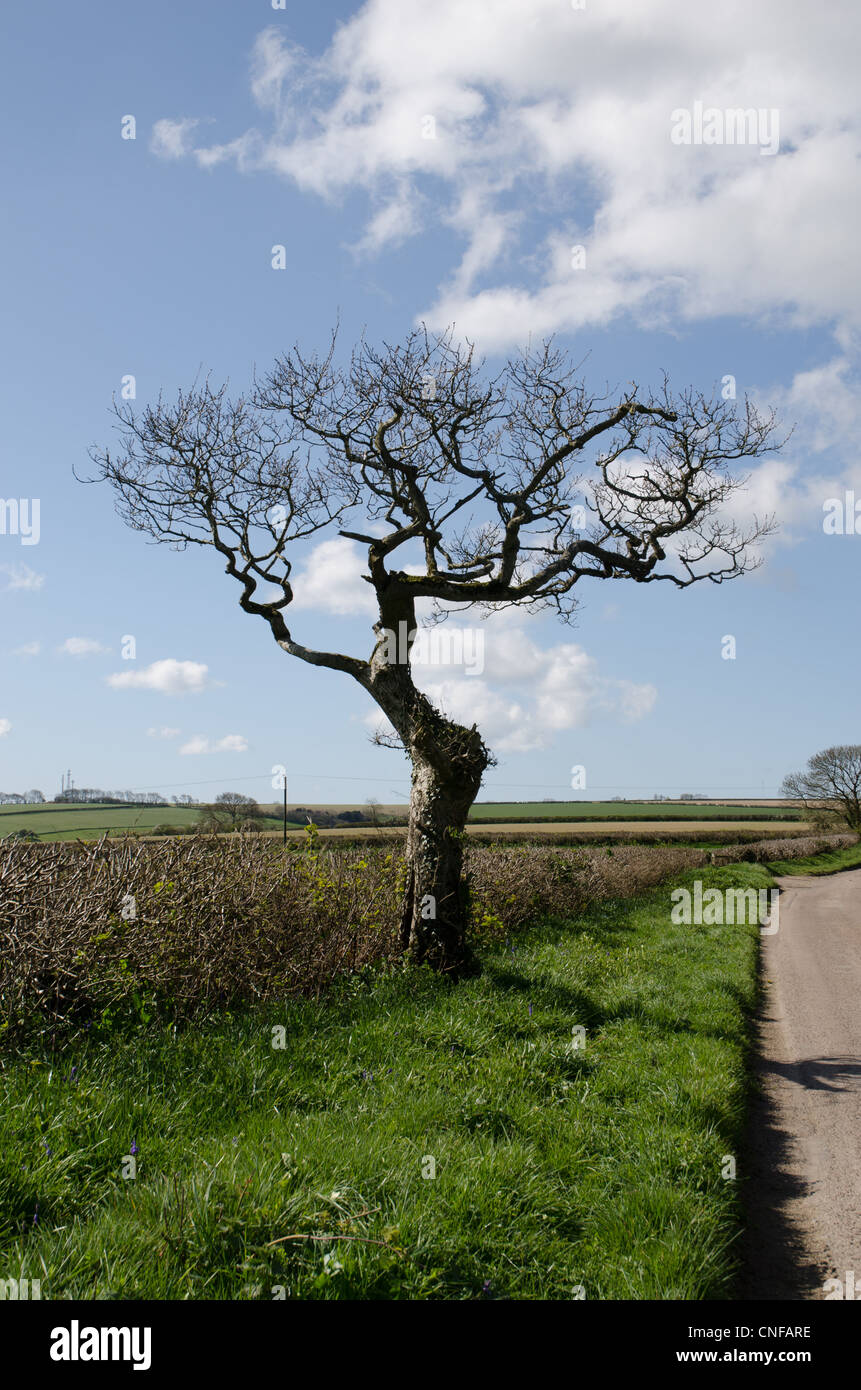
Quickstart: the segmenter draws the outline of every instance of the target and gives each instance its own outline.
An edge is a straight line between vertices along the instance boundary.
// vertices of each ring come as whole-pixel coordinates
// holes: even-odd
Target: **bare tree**
[[[788,775],[783,782],[780,793],[785,797],[801,800],[806,809],[814,813],[829,812],[845,821],[852,831],[861,834],[861,745],[838,745],[826,749],[809,758],[805,771]]]
[[[160,543],[213,546],[240,587],[240,607],[267,622],[277,644],[291,657],[350,675],[378,704],[413,765],[407,848],[409,868],[401,938],[409,957],[457,974],[475,968],[466,936],[467,903],[461,868],[465,821],[492,756],[479,731],[453,722],[415,687],[410,662],[419,601],[431,601],[433,622],[453,610],[519,605],[530,612],[550,606],[566,621],[576,612],[575,585],[583,578],[667,583],[680,587],[735,578],[757,563],[751,544],[774,528],[768,518],[737,526],[725,506],[746,479],[733,475],[733,464],[774,450],[774,418],[689,389],[674,397],[665,378],[658,391],[594,395],[553,342],[514,357],[490,379],[470,346],[415,330],[402,345],[376,350],[363,339],[343,366],[336,359],[335,334],[324,356],[287,352],[246,397],[205,383],[137,411],[127,403],[114,406],[121,434],[120,451],[92,450],[100,478],[113,484],[121,517]],[[284,617],[292,598],[292,547],[329,527],[367,547],[367,575],[378,609],[373,648],[367,657],[311,649],[294,640]]]
[[[198,813],[198,817],[201,828],[217,833],[223,830],[253,829],[258,831],[262,825],[262,812],[256,800],[240,793],[226,792],[217,796],[214,802],[201,807]]]

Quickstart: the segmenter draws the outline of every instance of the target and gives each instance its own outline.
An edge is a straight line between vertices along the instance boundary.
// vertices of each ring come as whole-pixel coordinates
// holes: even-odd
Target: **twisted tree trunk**
[[[477,972],[478,967],[467,938],[469,915],[468,887],[463,874],[463,846],[467,817],[492,757],[475,727],[470,729],[446,719],[414,685],[404,641],[393,640],[392,634],[408,636],[407,649],[415,632],[411,603],[386,608],[383,621],[377,626],[378,643],[371,664],[370,691],[391,722],[412,764],[410,811],[406,846],[407,874],[400,938],[406,958],[415,963],[426,963],[455,977]]]
[[[475,799],[486,762],[477,751],[469,760],[456,763],[450,771],[419,754],[414,755],[407,848],[408,874],[400,938],[406,955],[417,963],[427,962],[440,970],[459,975],[475,971],[476,965],[467,938],[469,895],[463,872],[463,843],[469,809]],[[449,728],[467,741],[473,732],[451,724]]]

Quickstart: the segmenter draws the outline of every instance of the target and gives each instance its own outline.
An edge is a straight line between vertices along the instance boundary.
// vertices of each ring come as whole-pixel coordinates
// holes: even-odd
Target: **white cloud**
[[[26,643],[19,647],[13,650],[11,654],[15,656],[30,657],[37,656],[41,650],[40,642],[35,642]]]
[[[370,251],[436,226],[453,228],[463,240],[461,264],[421,316],[477,337],[483,349],[519,343],[529,334],[606,323],[624,313],[651,324],[736,313],[771,322],[777,314],[794,324],[857,324],[861,315],[861,281],[844,273],[853,260],[861,197],[855,52],[861,37],[861,11],[844,4],[820,7],[814,24],[804,6],[788,13],[784,0],[724,0],[719,14],[685,0],[654,0],[646,7],[615,0],[577,10],[562,0],[435,0],[367,0],[336,32],[324,53],[312,57],[273,28],[259,36],[252,59],[250,86],[269,128],[193,154],[198,160],[235,158],[240,168],[271,170],[329,201],[355,191],[369,198],[369,221],[359,247]],[[757,145],[675,145],[670,138],[673,112],[697,101],[709,106],[779,111],[781,150],[765,158]],[[526,257],[530,284],[510,282],[514,252]],[[571,270],[571,243],[587,247],[586,270]],[[539,234],[530,221],[534,212],[546,217]]]
[[[190,137],[200,122],[195,118],[184,118],[179,120],[161,119],[154,124],[150,145],[150,151],[162,159],[173,160],[181,159],[190,152],[192,145]]]
[[[97,640],[75,637],[69,637],[57,649],[60,653],[77,657],[93,655],[107,652],[111,650]]]
[[[256,132],[249,132],[228,143],[194,151],[194,156],[198,164],[205,169],[211,169],[223,163],[234,160],[239,171],[244,172],[256,166],[257,156],[260,142]]]
[[[34,571],[28,566],[23,564],[16,566],[0,566],[0,570],[9,576],[8,590],[38,591],[44,586],[45,576]]]
[[[214,742],[201,735],[194,736],[186,743],[180,747],[179,754],[188,756],[228,752],[242,753],[248,750],[248,742],[244,736],[233,734],[224,737]]]
[[[223,737],[214,746],[214,752],[220,752],[224,751],[233,752],[242,752],[247,751],[248,743],[244,737],[239,735],[234,734]]]
[[[795,424],[803,447],[818,453],[855,441],[861,427],[861,373],[852,357],[844,353],[818,366],[795,374],[790,388],[770,393],[772,402],[788,423]]]
[[[270,27],[259,35],[254,47],[251,66],[252,76],[251,88],[254,99],[262,109],[279,110],[283,79],[296,68],[298,60],[278,30]]]
[[[628,724],[645,718],[653,708],[658,694],[654,685],[601,676],[596,661],[577,643],[565,642],[542,649],[518,622],[521,616],[510,613],[482,621],[470,643],[464,632],[459,643],[453,637],[460,624],[443,624],[450,632],[450,650],[476,651],[476,636],[483,635],[484,670],[477,676],[421,660],[413,665],[415,683],[451,718],[468,725],[477,724],[490,744],[502,753],[528,752],[552,746],[560,733],[583,727],[601,717]],[[383,723],[378,711],[371,711],[365,722],[375,729]]]
[[[470,625],[452,617],[438,627],[420,628],[412,660],[415,683],[453,718],[477,724],[501,752],[527,751],[548,746],[559,732],[580,726],[599,716],[630,722],[647,716],[658,694],[652,685],[600,677],[595,661],[579,645],[569,642],[542,649],[522,627],[522,615],[513,609],[499,611]],[[340,538],[320,543],[310,553],[295,581],[296,605],[336,614],[376,615],[373,592],[360,578],[366,566],[363,552],[356,542]],[[366,722],[374,729],[382,722],[378,711],[371,711]],[[428,612],[430,604],[421,602],[419,608]]]
[[[181,729],[165,726],[159,727],[152,727],[147,730],[147,736],[152,738],[165,739],[172,739],[179,736]]]
[[[418,230],[421,224],[421,206],[418,195],[403,181],[392,196],[388,197],[371,219],[363,235],[355,245],[354,249],[357,254],[375,254],[386,247],[397,247]]]
[[[311,550],[302,569],[293,580],[295,598],[290,610],[312,609],[336,615],[376,614],[377,610],[373,588],[360,577],[367,571],[366,555],[357,542],[338,537],[321,542]]]
[[[290,613],[308,609],[340,616],[351,615],[368,616],[375,620],[379,615],[374,589],[363,577],[368,571],[367,550],[358,543],[341,536],[317,543],[308,553],[302,566],[291,579],[295,594]],[[368,534],[386,534],[387,528],[373,521],[363,521],[361,529]],[[409,573],[424,573],[424,567],[399,558],[398,567]],[[272,595],[280,595],[280,591],[273,587]],[[398,555],[409,553],[407,548]]]
[[[162,659],[139,671],[131,670],[113,674],[108,677],[108,684],[115,689],[146,689],[169,695],[178,695],[200,692],[208,686],[208,666],[202,663],[172,659]]]
[[[202,736],[195,736],[179,749],[180,755],[194,755],[206,753],[210,751],[210,745],[208,740]]]
[[[0,718],[0,738],[8,735],[12,728],[11,722],[5,718]]]

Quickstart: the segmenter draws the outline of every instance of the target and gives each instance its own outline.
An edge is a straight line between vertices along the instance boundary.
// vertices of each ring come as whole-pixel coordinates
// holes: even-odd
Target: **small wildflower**
[[[133,1138],[129,1151],[132,1156],[136,1155],[138,1151],[138,1147],[136,1143],[136,1138]]]

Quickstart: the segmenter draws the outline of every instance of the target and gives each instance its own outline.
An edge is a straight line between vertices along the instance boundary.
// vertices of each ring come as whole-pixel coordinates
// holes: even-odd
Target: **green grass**
[[[777,861],[769,863],[768,868],[775,875],[809,875],[816,876],[836,873],[844,870],[861,867],[861,840],[859,843],[847,848],[789,861]]]
[[[40,1278],[43,1298],[269,1298],[352,1299],[569,1299],[581,1284],[588,1299],[705,1299],[731,1296],[739,1213],[737,1183],[722,1178],[723,1157],[739,1153],[744,1118],[749,1017],[755,1002],[757,928],[672,926],[668,885],[645,898],[602,903],[576,922],[546,924],[484,951],[484,975],[455,987],[426,971],[354,979],[323,999],[258,1008],[175,1031],[151,1026],[86,1039],[53,1056],[21,1047],[3,1059],[0,1116],[0,1277]],[[772,880],[760,866],[696,870],[706,886],[766,887]],[[135,1179],[120,1176],[133,1139],[139,1148]],[[586,1028],[586,1050],[572,1049],[572,1029]],[[286,1029],[284,1050],[271,1046],[276,1026]]]
[[[30,830],[44,840],[87,839],[97,838],[107,830],[114,832],[133,829],[145,832],[158,824],[188,825],[195,823],[198,817],[197,808],[165,806],[138,807],[95,804],[84,806],[47,803],[43,806],[18,807],[12,806],[0,806],[0,838],[20,830]]]
[[[199,817],[199,807],[151,806],[147,807],[95,804],[88,805],[47,803],[43,806],[0,806],[0,839],[20,830],[32,831],[45,841],[84,840],[97,839],[106,832],[117,835],[132,830],[145,834],[158,825],[187,826],[196,825]],[[282,820],[265,818],[265,829],[281,828]],[[300,822],[287,822],[299,828]]]
[[[0,839],[21,830],[31,831],[44,841],[87,840],[97,839],[106,833],[119,834],[133,830],[145,835],[158,825],[185,827],[197,824],[199,808],[167,806],[138,807],[117,805],[46,803],[32,806],[0,806]],[[630,821],[703,820],[775,821],[798,820],[802,814],[793,808],[700,806],[677,803],[631,802],[623,803],[574,801],[553,803],[476,803],[470,814],[470,821],[521,821],[525,819],[568,822],[622,819]],[[264,829],[277,833],[282,827],[280,807],[265,806]],[[304,820],[288,820],[288,828],[304,827]],[[369,833],[371,826],[355,826],[357,833]],[[403,816],[405,807],[396,808]]]

